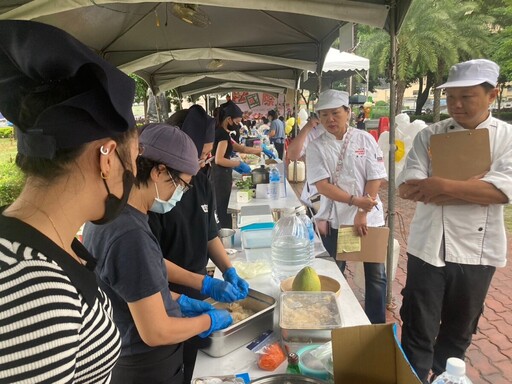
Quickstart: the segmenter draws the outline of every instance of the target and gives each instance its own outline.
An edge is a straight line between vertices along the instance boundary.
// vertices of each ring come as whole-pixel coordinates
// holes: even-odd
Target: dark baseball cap
[[[135,84],[133,80],[69,34],[53,26],[31,21],[13,20],[2,20],[0,24],[0,102],[1,113],[18,128],[18,151],[28,156],[36,157],[53,158],[57,150],[77,147],[88,142],[107,137],[114,137],[135,126],[132,108],[135,91]],[[22,115],[22,106],[27,98],[44,101],[46,105],[29,125]],[[47,101],[57,88],[62,90],[54,103]]]
[[[162,123],[153,123],[144,127],[139,136],[139,142],[141,149],[141,156],[148,159],[167,166],[177,171],[191,175],[195,175],[199,169],[197,150],[195,145],[191,138],[177,127]]]

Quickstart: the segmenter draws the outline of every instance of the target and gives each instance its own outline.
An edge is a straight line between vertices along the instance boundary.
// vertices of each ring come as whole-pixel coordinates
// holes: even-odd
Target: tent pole
[[[390,26],[389,30],[390,36],[391,68],[390,99],[390,120],[389,141],[390,145],[389,149],[388,202],[388,222],[389,230],[388,250],[386,263],[387,279],[387,304],[389,309],[394,306],[392,294],[393,282],[391,279],[393,267],[394,243],[395,206],[395,153],[396,149],[395,140],[395,119],[396,113],[395,109],[396,99],[396,77],[397,73],[396,40],[396,16],[397,10],[396,1],[392,0],[390,7]]]

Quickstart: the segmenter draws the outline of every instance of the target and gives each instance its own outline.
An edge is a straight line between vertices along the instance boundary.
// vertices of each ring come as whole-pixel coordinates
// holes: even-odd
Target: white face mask
[[[154,200],[155,200],[151,206],[150,211],[161,214],[164,214],[170,212],[182,198],[183,194],[184,187],[181,185],[176,185],[171,175],[169,175],[175,186],[175,190],[169,200],[166,201],[159,198],[158,188],[155,182],[155,187],[157,195]]]

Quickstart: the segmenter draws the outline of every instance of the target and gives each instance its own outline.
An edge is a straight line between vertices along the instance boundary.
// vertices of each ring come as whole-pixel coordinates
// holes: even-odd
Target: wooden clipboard
[[[338,251],[336,259],[338,260],[371,262],[382,263],[386,261],[389,236],[389,227],[368,227],[368,231],[367,235],[360,237],[360,245],[361,243],[360,251],[352,251],[347,252],[339,249],[343,247],[340,243],[338,246]],[[338,228],[350,228],[353,230],[352,226],[343,225]]]
[[[490,170],[491,162],[489,131],[486,127],[480,129],[466,130],[443,134],[432,135],[430,139],[430,149],[432,169],[432,176],[436,176],[452,180],[467,180]]]

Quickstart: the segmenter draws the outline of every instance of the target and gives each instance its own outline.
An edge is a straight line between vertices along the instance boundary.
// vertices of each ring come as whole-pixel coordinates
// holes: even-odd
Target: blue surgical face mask
[[[150,211],[161,214],[167,213],[171,211],[181,199],[183,195],[183,189],[184,189],[182,185],[176,185],[172,177],[169,175],[175,186],[175,190],[169,200],[166,201],[159,198],[158,188],[155,182],[155,187],[157,195],[154,200],[155,200],[151,206]]]

